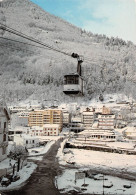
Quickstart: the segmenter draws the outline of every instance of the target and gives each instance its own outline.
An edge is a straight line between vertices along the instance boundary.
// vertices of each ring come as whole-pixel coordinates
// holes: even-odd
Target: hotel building
[[[34,111],[29,113],[28,123],[30,127],[35,126],[43,127],[44,125],[49,124],[58,124],[59,126],[59,133],[62,129],[63,119],[62,111],[61,110],[53,109],[49,109],[45,110],[40,110]]]

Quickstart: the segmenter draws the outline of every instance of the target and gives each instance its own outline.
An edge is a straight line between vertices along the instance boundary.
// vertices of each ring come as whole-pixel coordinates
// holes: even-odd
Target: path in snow
[[[8,192],[7,192],[3,194],[10,195],[31,195],[29,194],[36,195],[55,195],[60,194],[58,189],[55,186],[54,182],[54,178],[61,173],[61,169],[59,166],[58,160],[57,160],[56,156],[58,149],[60,146],[60,144],[61,140],[56,141],[54,144],[44,156],[42,161],[39,161],[37,162],[38,166],[28,181],[28,183],[23,187],[19,190]]]

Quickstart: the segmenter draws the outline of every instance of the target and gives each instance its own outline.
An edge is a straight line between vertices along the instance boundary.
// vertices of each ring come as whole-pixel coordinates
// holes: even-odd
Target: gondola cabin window
[[[77,74],[77,76],[73,76],[69,75],[67,76],[65,76],[64,83],[65,84],[79,84],[79,78]]]
[[[64,88],[63,92],[66,94],[83,94],[83,81],[82,77],[78,74],[68,74],[70,75],[65,75],[64,78]]]

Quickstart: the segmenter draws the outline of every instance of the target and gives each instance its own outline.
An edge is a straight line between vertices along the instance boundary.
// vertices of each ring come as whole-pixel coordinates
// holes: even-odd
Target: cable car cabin
[[[82,78],[79,74],[75,73],[77,74],[73,74],[65,75],[64,78],[64,88],[63,92],[66,94],[82,94],[83,96],[83,80]]]

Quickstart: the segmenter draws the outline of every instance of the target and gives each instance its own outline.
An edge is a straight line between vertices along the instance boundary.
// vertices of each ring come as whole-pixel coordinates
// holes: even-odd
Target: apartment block
[[[83,111],[81,116],[82,120],[82,124],[83,123],[85,127],[91,127],[94,121],[94,110],[89,110],[91,109],[87,108],[86,111]]]
[[[114,129],[115,125],[115,115],[113,114],[102,114],[98,115],[98,127],[101,129]]]
[[[63,112],[63,125],[65,125],[65,126],[69,124],[71,121],[71,116],[69,112]]]
[[[58,124],[59,126],[59,131],[63,130],[62,129],[63,119],[62,111],[61,110],[53,109],[48,109],[44,110],[39,110],[31,112],[30,112],[28,120],[28,123],[30,127],[34,126],[38,126],[42,127],[46,124]]]

